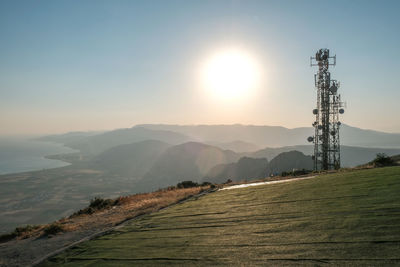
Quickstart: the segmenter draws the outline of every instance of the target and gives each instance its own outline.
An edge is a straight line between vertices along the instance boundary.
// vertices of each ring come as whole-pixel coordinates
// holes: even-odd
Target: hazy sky
[[[332,53],[337,55],[337,66],[332,69],[332,76],[341,82],[340,92],[348,107],[341,121],[349,125],[392,132],[400,132],[400,87],[397,81],[400,76],[400,1],[265,1],[187,1],[143,1],[70,1],[32,1],[2,0],[0,7],[0,134],[7,135],[124,128],[141,123],[202,124],[229,124],[234,123],[283,126],[291,128],[312,125],[316,97],[313,74],[317,69],[309,67],[309,57],[322,47],[330,48]],[[216,98],[201,86],[200,69],[204,61],[214,53],[229,47],[235,47],[250,53],[259,63],[262,78],[259,88],[248,96],[229,102]]]

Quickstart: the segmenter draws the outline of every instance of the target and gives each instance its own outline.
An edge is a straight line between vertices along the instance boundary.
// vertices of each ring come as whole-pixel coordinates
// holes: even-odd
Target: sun
[[[226,49],[212,55],[206,62],[203,69],[203,79],[205,87],[208,90],[215,96],[222,99],[231,100],[238,100],[251,94],[257,86],[260,78],[260,70],[252,56],[244,51],[237,49]]]

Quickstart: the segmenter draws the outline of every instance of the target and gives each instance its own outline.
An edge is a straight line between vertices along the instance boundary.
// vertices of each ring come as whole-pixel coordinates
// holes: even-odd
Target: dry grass
[[[209,188],[209,186],[205,187],[198,187],[181,189],[173,188],[164,189],[149,193],[138,194],[127,196],[122,196],[112,201],[115,205],[99,210],[94,210],[92,214],[74,214],[68,217],[46,225],[40,225],[33,227],[20,227],[16,229],[23,229],[17,234],[10,234],[2,241],[8,241],[12,239],[25,239],[31,237],[35,237],[47,235],[45,230],[55,224],[59,225],[62,229],[59,234],[66,232],[76,231],[97,230],[103,230],[110,227],[118,225],[125,221],[141,215],[157,211],[168,206],[179,202],[187,198],[198,194]]]

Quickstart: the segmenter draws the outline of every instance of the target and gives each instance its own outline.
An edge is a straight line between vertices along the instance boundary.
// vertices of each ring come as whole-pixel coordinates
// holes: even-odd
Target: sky
[[[216,0],[208,1],[136,0],[91,1],[85,0],[32,1],[2,0],[0,7],[0,135],[16,135],[41,134],[126,128],[145,123],[188,124],[230,124],[277,125],[290,128],[311,126],[314,119],[312,112],[316,104],[316,91],[314,87],[315,68],[310,67],[310,58],[319,48],[329,48],[332,54],[337,54],[337,65],[331,68],[331,76],[342,83],[339,91],[347,105],[346,111],[341,118],[342,122],[356,127],[400,133],[399,101],[400,51],[400,1],[324,1],[298,0],[288,1]],[[257,63],[261,77],[257,88],[237,99],[228,101],[205,90],[201,74],[202,67],[213,54],[232,48],[247,52]]]

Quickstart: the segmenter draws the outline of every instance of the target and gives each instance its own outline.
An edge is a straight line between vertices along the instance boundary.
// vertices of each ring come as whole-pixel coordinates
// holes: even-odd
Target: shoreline
[[[56,151],[46,154],[39,153],[39,155],[32,155],[29,157],[24,156],[24,153],[20,152],[22,156],[16,157],[9,162],[32,162],[38,166],[29,166],[29,164],[25,164],[26,167],[20,170],[11,170],[7,171],[7,168],[4,172],[0,172],[0,177],[4,175],[21,175],[30,172],[43,171],[66,167],[72,165],[72,162],[65,161],[61,156],[67,155],[69,154],[80,153],[80,151],[67,146],[64,144],[51,141],[45,141],[34,139],[11,139],[17,144],[24,143],[26,147],[23,147],[23,150],[27,150],[31,149],[27,145],[33,144],[44,143],[45,146],[55,146],[51,149],[55,150],[56,146],[60,149],[67,149],[71,151],[64,151],[56,152]],[[21,149],[16,144],[15,150]],[[17,166],[22,164],[11,164]],[[8,148],[14,146],[9,146]]]

